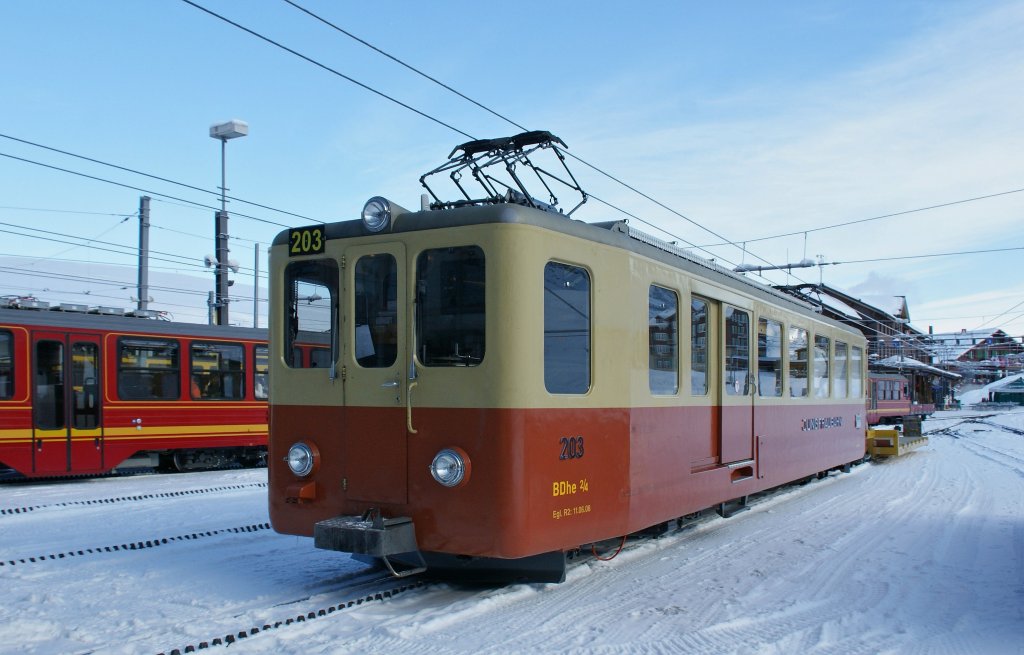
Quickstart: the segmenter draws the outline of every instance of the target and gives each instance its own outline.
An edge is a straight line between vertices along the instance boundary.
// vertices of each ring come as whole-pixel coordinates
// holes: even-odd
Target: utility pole
[[[139,218],[138,290],[137,310],[141,312],[148,310],[149,285],[148,278],[150,207],[151,198],[147,196],[140,197]]]
[[[260,244],[256,243],[254,247],[254,280],[253,303],[253,327],[258,328],[259,321],[258,316],[259,284],[259,254]]]

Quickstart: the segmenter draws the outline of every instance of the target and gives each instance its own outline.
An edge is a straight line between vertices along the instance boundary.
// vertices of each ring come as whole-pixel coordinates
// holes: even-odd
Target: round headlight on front
[[[447,487],[456,487],[468,477],[469,465],[468,457],[458,449],[446,448],[438,452],[429,466],[432,477],[440,484]]]
[[[287,455],[284,459],[292,473],[299,477],[304,477],[310,474],[314,465],[314,454],[312,449],[306,444],[302,442],[296,442],[289,450]]]
[[[366,202],[362,211],[362,221],[367,230],[374,233],[384,230],[389,224],[392,217],[390,202],[384,198],[378,196],[372,198]]]

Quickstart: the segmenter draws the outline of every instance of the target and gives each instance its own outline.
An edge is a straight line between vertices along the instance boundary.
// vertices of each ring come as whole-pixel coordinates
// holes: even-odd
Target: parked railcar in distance
[[[440,170],[484,184],[486,198],[428,203],[413,213],[377,196],[365,205],[362,219],[289,230],[278,236],[271,249],[271,412],[269,457],[269,500],[272,525],[281,533],[312,536],[319,547],[379,558],[398,576],[420,569],[465,569],[551,580],[563,580],[567,558],[584,546],[652,528],[705,508],[743,503],[750,494],[858,461],[865,456],[865,339],[859,332],[817,314],[805,304],[618,223],[583,224],[526,195],[514,169],[546,147],[562,156],[551,134],[530,133],[506,139],[465,143]],[[289,361],[292,344],[314,334],[328,336],[329,366],[298,368]],[[515,180],[499,194],[494,178],[479,169],[501,161]]]
[[[264,463],[267,435],[268,355],[265,330],[175,323],[134,317],[89,313],[77,307],[54,312],[33,301],[18,309],[0,308],[0,464],[28,477],[99,474],[132,467],[157,467],[185,470]],[[299,361],[311,354],[308,345],[299,350]]]

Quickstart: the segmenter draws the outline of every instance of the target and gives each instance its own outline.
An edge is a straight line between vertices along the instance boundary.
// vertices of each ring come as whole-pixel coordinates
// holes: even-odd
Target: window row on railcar
[[[184,371],[189,381],[189,396],[192,400],[209,401],[241,401],[247,398],[247,385],[252,384],[252,396],[257,400],[267,400],[268,349],[266,345],[254,345],[252,370],[246,374],[246,344],[207,340],[184,343],[174,338],[141,337],[120,337],[117,341],[117,396],[123,400],[178,400],[181,396],[182,363],[186,364]],[[181,357],[183,349],[187,356]]]
[[[751,393],[751,381],[757,379],[756,393],[759,397],[822,398],[860,398],[863,393],[863,349],[823,334],[814,334],[808,328],[765,317],[756,317],[756,375],[752,375],[751,333],[754,319],[751,311],[720,303],[723,316],[724,390],[727,395],[743,396]],[[662,286],[651,285],[649,289],[648,315],[649,337],[649,390],[654,395],[678,395],[680,384],[680,293]],[[690,396],[706,396],[709,392],[709,359],[715,344],[715,323],[712,308],[716,301],[691,294],[689,318]]]
[[[691,396],[708,396],[710,381],[718,375],[708,364],[720,361],[722,382],[726,395],[801,398],[861,398],[864,391],[864,350],[822,330],[757,315],[750,310],[651,284],[648,303],[649,389],[653,396],[675,396],[686,390]],[[481,247],[469,245],[424,250],[415,256],[415,304],[414,327],[417,361],[425,367],[478,366],[485,357],[486,277],[485,256]],[[543,327],[544,387],[550,394],[587,394],[592,387],[592,272],[586,267],[554,260],[546,262],[543,273]],[[339,312],[339,266],[331,259],[290,262],[286,270],[286,348],[296,353],[288,363],[292,368],[330,366],[330,346]],[[356,258],[351,297],[346,299],[353,317],[353,346],[356,363],[362,368],[386,368],[395,364],[398,345],[399,264],[392,253],[371,253]],[[299,355],[298,340],[318,339],[325,344],[305,360]],[[690,331],[688,371],[681,368],[680,329]],[[689,373],[689,388],[681,387],[680,378]]]

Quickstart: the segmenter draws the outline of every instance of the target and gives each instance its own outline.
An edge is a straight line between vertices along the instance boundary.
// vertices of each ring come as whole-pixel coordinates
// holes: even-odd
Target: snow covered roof
[[[879,367],[924,372],[952,379],[959,379],[963,377],[959,374],[947,371],[928,365],[909,357],[897,356],[896,355],[870,363],[872,367]]]

